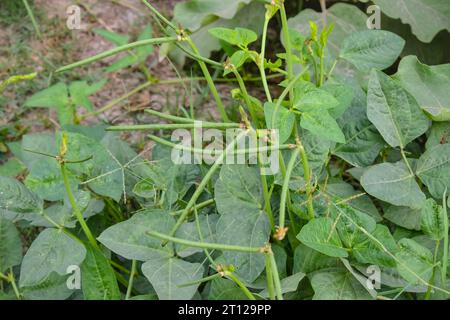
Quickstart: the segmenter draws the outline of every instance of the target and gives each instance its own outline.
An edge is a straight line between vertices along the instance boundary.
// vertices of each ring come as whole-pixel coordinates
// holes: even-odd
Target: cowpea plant
[[[170,123],[104,127],[100,125],[88,127],[67,123],[55,134],[30,134],[9,147],[28,170],[23,182],[4,175],[0,177],[0,297],[23,299],[396,299],[448,299],[450,294],[447,190],[450,186],[450,130],[449,119],[450,65],[427,66],[414,56],[403,56],[395,74],[382,72],[395,64],[405,47],[405,40],[390,31],[349,28],[344,24],[358,23],[358,18],[334,23],[339,14],[346,15],[357,7],[340,4],[333,6],[326,25],[319,16],[304,18],[312,12],[303,12],[288,21],[284,0],[266,2],[260,46],[256,45],[259,35],[248,28],[215,26],[208,29],[209,34],[219,40],[229,57],[222,64],[200,54],[189,30],[172,23],[148,2],[144,1],[167,36],[128,43],[124,40],[116,48],[56,70],[65,72],[126,51],[150,45],[170,44],[177,47],[199,65],[222,120],[215,122],[197,119],[192,108],[182,117],[150,110],[145,112]],[[205,128],[219,129],[241,128],[242,132],[230,142],[212,163],[175,164],[171,158],[171,150],[179,146],[164,136],[176,129],[194,130],[199,123]],[[278,154],[280,172],[273,175],[262,175],[263,164],[223,164],[223,159],[233,152],[243,134],[261,129],[278,130],[278,143],[269,140],[269,150]],[[149,161],[118,138],[115,131],[149,130],[148,138],[156,143]],[[209,71],[216,68],[236,84],[231,97],[241,106],[239,115],[229,113]],[[282,23],[281,37],[285,49],[274,62],[266,57],[268,26],[277,14]],[[256,65],[264,99],[251,96],[247,87],[251,84],[241,74],[247,64]],[[34,240],[24,254],[19,230],[34,230]],[[285,77],[277,91],[268,79],[270,73]],[[207,151],[184,146],[185,151],[195,154]],[[60,109],[73,116],[73,106]],[[71,87],[65,88],[63,96],[72,95]],[[160,137],[152,131],[164,132]]]

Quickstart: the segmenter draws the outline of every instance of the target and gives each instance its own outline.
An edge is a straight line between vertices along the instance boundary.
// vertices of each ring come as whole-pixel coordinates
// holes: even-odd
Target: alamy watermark
[[[66,13],[67,17],[66,24],[69,30],[80,30],[82,29],[81,20],[81,8],[77,5],[71,5],[66,8]]]
[[[237,164],[260,165],[262,175],[276,175],[279,171],[279,135],[278,130],[263,129],[257,130],[239,128],[235,129],[228,129],[224,131],[212,128],[208,129],[203,129],[201,121],[196,121],[194,127],[193,132],[186,129],[178,129],[172,132],[171,141],[177,144],[172,150],[171,159],[174,164],[198,164],[205,163],[211,165],[215,163],[224,164]]]

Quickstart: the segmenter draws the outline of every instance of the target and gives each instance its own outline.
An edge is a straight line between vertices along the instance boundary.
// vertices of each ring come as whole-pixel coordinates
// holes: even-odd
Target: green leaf
[[[130,260],[146,261],[164,255],[171,255],[173,251],[170,245],[161,246],[161,241],[149,236],[146,232],[151,231],[156,231],[167,235],[173,227],[175,223],[174,219],[164,211],[148,209],[137,213],[128,220],[112,226],[105,230],[97,239],[109,249],[119,255]]]
[[[175,257],[169,257],[165,255],[160,255],[159,257],[155,257],[142,265],[142,271],[145,276],[150,282],[155,290],[160,300],[188,300],[192,298],[197,290],[199,284],[185,287],[180,287],[181,285],[199,280],[203,277],[204,267],[198,263],[190,263]]]
[[[352,102],[351,106],[338,121],[346,140],[345,144],[337,144],[332,153],[356,167],[365,167],[371,165],[375,160],[384,146],[384,141],[372,123],[367,119],[367,96],[358,85],[354,87],[355,97]]]
[[[221,169],[219,178],[216,182],[215,187],[215,200],[220,217],[216,227],[218,243],[254,247],[262,247],[268,242],[270,234],[270,227],[266,213],[263,210],[263,195],[259,171],[258,167],[249,167],[245,165],[224,165]],[[265,266],[264,256],[260,254],[250,253],[240,253],[225,251],[223,254],[227,263],[232,264],[236,267],[236,274],[249,283],[253,282],[263,270]]]
[[[40,233],[38,237],[33,242],[24,257],[21,267],[21,275],[19,283],[21,287],[33,286],[39,284],[47,278],[51,272],[55,272],[60,275],[66,275],[68,266],[80,266],[86,255],[86,249],[82,244],[60,230],[54,229],[46,229]]]
[[[111,42],[117,46],[121,46],[127,44],[129,40],[129,36],[109,31],[104,29],[95,28],[91,31],[93,31],[105,39]]]
[[[302,112],[308,112],[323,111],[326,109],[331,109],[339,106],[340,102],[335,98],[333,94],[325,90],[319,89],[310,83],[309,82],[301,81],[294,89],[295,96],[294,97],[293,107],[298,110]]]
[[[425,200],[425,196],[416,181],[414,175],[410,173],[405,163],[401,161],[394,164],[390,163],[383,163],[373,166],[366,170],[361,178],[361,184],[365,191],[376,198],[397,206],[405,206],[413,208],[420,207]]]
[[[401,227],[411,230],[420,230],[421,218],[421,212],[420,208],[418,209],[414,209],[406,207],[389,206],[385,212],[383,217],[388,220]]]
[[[352,249],[352,253],[358,261],[364,264],[373,264],[386,267],[396,267],[396,260],[392,257],[398,250],[395,240],[386,226],[382,225],[377,225],[375,231],[371,234],[377,241],[374,240],[365,235],[362,240],[355,245]],[[386,253],[385,249],[391,253],[392,255]]]
[[[282,294],[283,294],[296,291],[300,283],[305,276],[305,274],[300,272],[299,272],[285,278],[281,279],[281,290]],[[259,294],[259,295],[268,299],[269,295],[267,288],[260,293]]]
[[[338,101],[338,105],[329,110],[330,115],[334,118],[340,118],[351,105],[354,97],[353,89],[349,86],[344,84],[328,82],[320,88],[324,90],[332,95]]]
[[[227,279],[221,278],[212,280],[208,296],[208,300],[248,300],[248,298],[243,292],[233,281]]]
[[[425,110],[431,117],[435,121],[450,121],[450,64],[446,64],[434,66],[428,66],[422,63],[414,56],[409,56],[402,59],[396,76],[399,80],[401,84],[411,95],[415,97],[421,108]]]
[[[76,107],[83,107],[89,111],[93,111],[93,103],[89,100],[89,96],[97,92],[106,84],[107,80],[101,80],[101,81],[94,83],[90,85],[85,81],[75,81],[69,84],[69,88],[71,103]]]
[[[295,121],[295,114],[285,107],[281,106],[276,110],[276,114],[274,116],[275,108],[275,103],[266,102],[264,105],[264,111],[266,123],[268,129],[278,129],[279,139],[279,143],[282,144],[288,140],[292,133],[294,127]]]
[[[247,47],[251,43],[257,40],[257,34],[251,30],[244,28],[235,28],[234,30],[226,28],[218,27],[220,28],[212,28],[207,31],[215,37],[228,43],[237,46]]]
[[[430,121],[425,116],[414,98],[397,83],[384,73],[373,70],[370,77],[368,91],[367,114],[369,119],[377,128],[387,143],[392,147],[399,147],[404,148],[407,144],[427,131],[430,125]]]
[[[338,267],[340,262],[337,258],[327,256],[303,244],[301,244],[295,249],[294,256],[293,273],[301,272],[307,274],[311,273],[318,270],[336,267]]]
[[[199,215],[198,222],[202,236],[204,242],[215,243],[216,241],[216,225],[219,218],[218,214],[212,214],[208,215]],[[184,223],[178,230],[176,236],[178,238],[185,239],[193,241],[201,241],[197,226],[197,221]],[[178,256],[182,258],[187,257],[199,252],[203,252],[203,249],[199,248],[195,248],[184,246],[185,245],[176,244],[176,251]]]
[[[307,112],[302,114],[300,125],[305,129],[322,138],[340,143],[345,143],[345,137],[337,123],[330,115],[326,110],[319,110],[315,111]]]
[[[41,213],[43,209],[43,201],[37,195],[32,192],[21,183],[13,178],[4,177],[0,176],[0,210],[4,212],[9,212],[18,214],[37,213]]]
[[[317,218],[312,220],[305,225],[297,236],[297,239],[307,246],[316,250],[326,255],[333,257],[346,257],[349,255],[343,246],[338,234],[334,221],[329,218]]]
[[[85,300],[119,300],[121,296],[114,271],[102,252],[89,246],[87,249],[86,257],[81,266],[82,284],[83,295]]]
[[[399,241],[400,250],[395,257],[400,261],[397,266],[400,275],[411,284],[422,284],[421,279],[427,282],[430,278],[433,270],[433,253],[413,240],[406,238]]]
[[[412,31],[420,41],[429,43],[440,30],[447,29],[450,33],[450,8],[447,0],[429,0],[425,1],[419,0],[405,0],[393,2],[389,0],[372,0],[376,5],[380,6],[383,13],[392,18],[397,19],[401,19],[402,22],[411,26]]]
[[[5,219],[0,216],[0,273],[5,273],[9,268],[20,264],[22,259],[22,244],[19,233],[17,229],[13,223]]]
[[[428,138],[426,144],[426,148],[427,150],[438,145],[442,144],[446,144],[450,143],[450,122],[435,122],[432,126],[430,132],[429,130]]]
[[[366,195],[362,195],[351,186],[353,185],[343,182],[328,183],[326,190],[326,193],[334,197],[338,197],[342,200],[352,198],[353,196],[360,195],[353,200],[346,201],[346,204],[359,211],[373,218],[376,222],[380,222],[382,219],[377,209],[370,198]]]
[[[335,271],[327,271],[314,274],[311,280],[311,284],[315,293],[313,299],[314,300],[372,300],[372,298],[368,292],[354,276],[350,272],[337,270]]]
[[[445,211],[442,206],[438,205],[434,199],[430,198],[431,199],[427,199],[422,208],[421,213],[421,228],[424,233],[429,236],[434,240],[438,241],[442,239],[447,231],[445,228],[445,220],[443,219],[448,219]]]
[[[206,0],[191,0],[176,4],[174,11],[174,20],[185,28],[195,31],[200,28],[203,22],[214,16],[227,19],[233,18],[239,10],[241,4],[247,4],[251,2],[251,0],[229,0],[225,2],[224,1]]]
[[[378,70],[384,70],[393,64],[400,55],[405,45],[405,41],[400,37],[395,34],[388,31],[380,30],[367,30],[353,33],[344,39],[340,53],[340,57],[350,62],[357,67],[360,71],[367,72],[374,68]]]
[[[74,291],[68,288],[67,283],[67,276],[61,276],[55,272],[51,272],[44,280],[37,284],[21,288],[21,292],[26,300],[64,300],[70,297],[74,292]]]
[[[356,6],[351,4],[341,3],[337,3],[326,10],[326,23],[329,25],[334,22],[334,27],[328,39],[328,46],[333,56],[337,57],[338,53],[343,41],[348,35],[358,31],[367,30],[366,22],[367,20],[367,15]],[[323,29],[325,26],[325,22],[322,13],[311,9],[303,9],[297,16],[293,17],[288,20],[289,27],[300,32],[302,35],[309,36],[310,34],[310,28],[309,21],[313,21],[317,24],[319,29]]]
[[[417,165],[416,174],[427,187],[432,196],[436,198],[441,198],[444,193],[445,189],[450,190],[450,144],[440,144],[428,150],[419,158]]]

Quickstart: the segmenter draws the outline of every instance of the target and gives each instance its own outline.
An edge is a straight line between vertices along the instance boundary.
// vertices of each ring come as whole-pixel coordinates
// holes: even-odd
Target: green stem
[[[132,264],[131,273],[129,279],[126,295],[125,300],[129,300],[131,296],[133,285],[135,275],[137,267],[137,262],[136,260],[132,260]]]
[[[16,283],[15,278],[12,267],[11,266],[10,271],[8,278],[11,285],[15,294],[17,299],[20,300],[21,300],[22,296],[18,288]]]
[[[211,128],[220,129],[239,128],[241,124],[233,123],[211,123],[199,122],[197,123],[173,124],[160,124],[138,125],[133,125],[113,126],[106,128],[106,131],[128,131],[151,130],[165,130],[186,129],[190,129],[203,128],[207,129]]]
[[[64,184],[73,212],[84,232],[88,240],[94,248],[100,250],[100,249],[96,241],[84,219],[84,218],[76,203],[75,197],[72,192],[66,168],[64,163],[60,163],[61,174],[63,178]]]
[[[297,139],[298,147],[300,153],[304,174],[305,186],[307,198],[307,207],[309,219],[311,220],[315,217],[313,205],[313,195],[311,183],[311,170],[310,168],[308,159],[307,154],[302,143],[300,139]]]
[[[289,189],[289,183],[291,176],[293,170],[300,151],[298,147],[297,149],[293,151],[290,161],[289,161],[284,180],[282,188],[280,204],[279,219],[279,227],[280,229],[284,229],[285,225],[285,221],[286,201]],[[292,220],[291,223],[295,223]],[[278,239],[281,240],[283,239]]]
[[[210,155],[214,154],[214,150],[207,150],[195,148],[191,148],[187,146],[184,146],[180,144],[176,144],[169,141],[161,138],[157,136],[149,134],[147,137],[156,142],[170,147],[189,152],[199,154],[206,154]],[[242,149],[235,150],[229,153],[234,155],[241,154],[252,154],[262,152],[282,150],[291,149],[293,145],[287,144],[276,146],[272,146],[256,148]]]
[[[203,61],[198,60],[198,63],[206,79],[208,85],[214,98],[220,113],[223,121],[228,122],[229,120],[225,110],[225,107],[215,86],[214,82],[211,77],[211,75],[206,65]],[[198,49],[194,43],[189,37],[187,41],[190,46],[196,55],[200,55]]]
[[[267,279],[267,287],[269,295],[270,300],[275,300],[274,284],[273,273],[272,274],[271,260],[269,254],[265,254],[266,277]]]
[[[248,247],[232,245],[213,243],[202,242],[196,241],[192,241],[184,239],[177,238],[157,232],[153,231],[148,231],[147,233],[149,236],[157,238],[166,242],[171,242],[191,247],[207,249],[226,251],[232,251],[250,253],[261,253],[262,248],[252,247]]]
[[[215,201],[214,199],[210,199],[196,205],[192,208],[191,209],[189,213],[193,212],[193,211],[202,209],[209,206],[214,203],[215,203]],[[179,215],[180,214],[185,210],[183,209],[181,210],[175,211],[170,213],[170,215],[175,216]]]
[[[174,30],[175,31],[177,31],[177,29],[175,25],[173,24],[161,14],[159,13],[160,12],[145,0],[142,0],[142,3],[148,7],[153,13],[153,14],[168,26]]]
[[[170,233],[170,236],[173,236],[181,225],[183,224],[189,213],[192,207],[193,207],[207,185],[209,181],[222,163],[227,153],[231,150],[233,150],[237,142],[244,136],[248,133],[248,130],[245,130],[236,137],[222,153],[211,167],[203,179],[190,199],[186,207],[173,228]]]
[[[415,174],[411,167],[404,151],[403,147],[400,147],[401,154],[404,161],[409,171],[414,178]]]
[[[269,89],[265,71],[265,55],[266,47],[267,35],[268,27],[270,19],[266,16],[263,29],[262,40],[261,51],[260,56],[259,67],[261,78],[266,95],[268,101],[272,103],[272,99],[271,94]]]
[[[237,70],[233,70],[233,72],[238,82],[240,88],[242,92],[244,99],[245,102],[249,111],[254,124],[257,128],[259,128],[257,115],[249,98],[249,95],[244,82],[242,78]]]
[[[227,277],[237,284],[247,297],[250,300],[256,300],[256,298],[254,296],[242,282],[235,275],[231,273],[227,273]]]
[[[36,21],[35,17],[31,8],[27,0],[22,0],[23,3],[26,9],[28,16],[29,16],[36,33],[39,39],[42,40],[42,35],[40,31],[40,29]]]
[[[440,240],[436,241],[436,242],[433,261],[433,268],[431,277],[429,281],[430,284],[429,285],[426,293],[424,298],[425,300],[429,300],[431,295],[432,287],[433,286],[436,273],[436,267],[438,251],[440,244]]]
[[[194,60],[196,60],[200,62],[204,62],[205,63],[215,67],[217,69],[222,69],[224,68],[223,64],[222,64],[218,62],[202,56],[197,52],[199,51],[193,52],[192,52],[187,49],[182,45],[180,43],[176,43],[176,46],[180,49],[190,57]]]
[[[283,34],[285,42],[286,52],[287,74],[288,72],[287,79],[290,81],[293,77],[293,62],[291,44],[289,31],[289,27],[288,25],[286,12],[285,7],[283,2],[280,9]],[[290,97],[290,101],[292,102],[294,97],[293,88],[291,88],[289,92]]]
[[[182,288],[196,285],[220,278],[222,277],[222,275],[218,273],[205,277],[199,280],[194,281],[185,283],[180,285],[177,285],[178,288]]]
[[[281,283],[279,276],[278,270],[275,258],[273,252],[266,253],[270,256],[269,257],[273,274],[274,283],[275,285],[276,295],[278,300],[283,300],[282,290]]]
[[[144,111],[149,114],[157,117],[160,118],[174,122],[181,123],[194,123],[195,121],[194,119],[182,117],[175,116],[168,114],[159,112],[152,109],[145,109]]]
[[[271,196],[270,195],[266,176],[262,174],[261,175],[261,181],[263,188],[263,195],[265,203],[265,210],[267,214],[271,228],[274,233],[275,230],[275,223],[273,214],[270,201]],[[261,164],[260,155],[261,154],[258,154],[258,159]]]
[[[68,65],[60,68],[55,71],[55,73],[59,73],[67,71],[88,64],[92,63],[117,54],[138,47],[150,45],[167,43],[179,41],[177,37],[164,37],[162,38],[157,38],[142,40],[131,43],[108,50],[101,53],[74,63]]]

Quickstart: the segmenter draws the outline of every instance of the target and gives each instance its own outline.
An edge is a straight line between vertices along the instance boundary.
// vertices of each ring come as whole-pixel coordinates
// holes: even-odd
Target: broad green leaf
[[[313,300],[372,300],[372,298],[366,289],[361,284],[350,272],[337,270],[335,271],[326,271],[314,274],[311,279],[311,284],[315,292]]]
[[[432,239],[437,241],[442,239],[445,235],[445,233],[449,231],[445,229],[445,219],[449,219],[446,215],[445,211],[442,206],[438,205],[434,199],[430,198],[431,199],[427,199],[422,208],[421,213],[421,228],[424,233],[432,238]]]
[[[267,216],[263,209],[264,202],[260,177],[259,172],[257,167],[249,167],[245,165],[224,165],[221,170],[219,178],[216,182],[215,187],[215,200],[220,217],[216,227],[218,244],[219,243],[252,247],[262,247],[268,242],[270,234],[270,227]],[[233,264],[236,268],[236,273],[244,280],[250,283],[254,281],[264,269],[265,265],[264,256],[260,254],[248,253],[241,253],[226,251],[222,253],[228,264]]]
[[[208,295],[208,300],[247,300],[248,298],[243,292],[233,281],[222,278],[214,279],[211,284]]]
[[[416,181],[414,175],[410,173],[403,161],[401,161],[394,164],[390,163],[382,163],[371,167],[366,170],[361,178],[361,184],[365,191],[376,198],[397,206],[420,207],[425,200],[425,196]]]
[[[294,89],[295,96],[294,97],[293,107],[298,110],[302,112],[324,111],[327,109],[332,109],[338,107],[340,103],[335,97],[334,95],[326,90],[319,89],[310,83],[309,82],[301,81]]]
[[[322,138],[332,141],[340,143],[345,143],[345,137],[337,123],[330,115],[326,110],[318,110],[316,111],[306,112],[302,114],[300,125],[305,129]]]
[[[18,214],[37,213],[41,213],[43,209],[43,201],[37,195],[32,192],[20,182],[12,178],[4,177],[0,176],[0,210],[4,212],[10,212]]]
[[[104,255],[104,254],[97,249],[91,247],[87,247],[87,252],[86,257],[81,266],[82,284],[83,295],[85,300],[119,300],[121,296],[115,275],[113,269]]]
[[[411,284],[423,284],[423,281],[429,282],[433,269],[433,255],[431,251],[419,244],[413,240],[405,238],[399,241],[400,250],[397,254],[396,257],[399,261],[397,265],[398,270],[401,276]]]
[[[63,83],[59,83],[54,85],[35,94],[26,100],[24,106],[27,107],[46,107],[50,108],[63,109],[67,107],[69,103],[68,92],[67,86]]]
[[[450,8],[447,0],[403,0],[394,2],[390,0],[373,0],[374,3],[380,7],[383,13],[395,19],[401,19],[402,22],[411,26],[412,31],[420,41],[429,43],[440,30],[447,29],[450,33]]]
[[[93,105],[89,98],[89,96],[97,92],[106,84],[106,80],[101,80],[101,81],[94,83],[90,85],[85,81],[75,81],[69,84],[69,90],[71,103],[73,103],[75,107],[83,107],[89,111],[93,111]]]
[[[264,111],[266,123],[268,129],[278,129],[279,139],[279,143],[282,144],[288,140],[292,133],[294,127],[295,121],[295,114],[288,109],[284,107],[280,106],[276,111],[274,116],[275,108],[275,103],[266,102],[264,105]]]
[[[331,268],[338,267],[340,262],[337,258],[327,256],[303,244],[296,247],[294,254],[293,273],[301,272],[302,273],[308,274],[318,270]]]
[[[326,193],[334,197],[338,197],[343,200],[345,199],[349,199],[355,196],[360,195],[353,200],[346,201],[346,204],[359,211],[372,217],[376,222],[380,222],[382,219],[377,209],[371,200],[367,195],[363,195],[355,190],[350,184],[343,182],[338,182],[334,183],[329,183],[326,189]]]
[[[16,158],[11,158],[7,160],[7,161],[0,165],[0,176],[10,177],[12,178],[17,176],[22,173],[26,170],[26,168],[22,162]]]
[[[446,144],[450,143],[450,122],[434,122],[429,132],[428,137],[426,144],[426,148],[427,150],[441,144]]]
[[[199,232],[197,226],[197,222],[189,222],[185,223],[179,228],[177,232],[176,237],[189,240],[198,242],[202,240],[205,242],[216,243],[216,225],[219,218],[218,214],[212,214],[210,215],[199,215],[199,219],[198,223],[200,227],[202,239],[200,238]],[[189,247],[182,245],[176,244],[176,251],[178,256],[183,258],[199,252],[203,252],[203,249],[199,248],[195,248]]]
[[[86,249],[82,244],[60,230],[54,229],[46,229],[40,233],[38,237],[33,242],[24,257],[21,267],[21,275],[19,283],[21,287],[33,286],[39,284],[49,276],[51,272],[55,272],[60,275],[66,275],[68,266],[80,266],[86,255]]]
[[[403,89],[399,84],[383,73],[378,71],[373,70],[370,76],[367,101],[367,114],[370,121],[374,124],[381,134],[386,142],[392,147],[399,147],[404,148],[407,144],[427,131],[431,123],[423,113],[413,96]]]
[[[389,206],[385,212],[383,217],[388,220],[401,227],[411,230],[420,230],[421,220],[421,212],[420,208],[416,209],[408,208],[410,207],[405,207]]]
[[[38,284],[33,285],[21,288],[21,292],[26,300],[65,300],[71,296],[74,292],[74,290],[68,288],[67,283],[67,275],[62,276],[55,272],[51,272],[45,279]]]
[[[382,30],[367,30],[353,33],[344,39],[340,53],[340,57],[350,62],[357,67],[360,71],[367,72],[374,68],[378,70],[384,70],[393,64],[400,55],[405,45],[405,42],[402,38],[391,32]]]
[[[440,144],[428,150],[419,158],[417,165],[416,174],[427,187],[433,197],[437,198],[441,198],[446,188],[450,191],[450,144]]]
[[[422,63],[414,56],[409,56],[402,59],[396,76],[399,80],[401,84],[411,95],[415,97],[421,108],[425,110],[431,117],[434,121],[450,121],[450,64],[446,64],[434,66],[428,66]]]
[[[169,257],[165,255],[160,255],[159,257],[155,257],[142,265],[142,271],[145,277],[149,280],[156,292],[160,300],[188,300],[193,297],[199,285],[195,285],[184,287],[180,287],[181,285],[202,279],[204,268],[200,263],[191,263],[175,257]]]
[[[176,4],[174,11],[174,20],[183,26],[183,27],[194,31],[200,28],[203,22],[207,20],[212,16],[228,19],[230,19],[234,17],[238,11],[241,4],[247,4],[251,2],[251,0],[227,0],[226,2],[222,1],[208,0],[191,0]]]
[[[9,268],[20,264],[22,259],[22,244],[19,233],[17,229],[13,223],[5,219],[0,216],[0,272],[5,273]]]
[[[317,218],[312,220],[302,228],[299,234],[297,235],[297,239],[307,246],[316,250],[326,255],[333,257],[347,257],[348,255],[347,250],[343,246],[338,234],[334,221],[329,218]]]
[[[105,230],[97,239],[110,250],[119,255],[130,260],[146,261],[163,255],[171,255],[173,250],[169,245],[165,246],[161,246],[161,241],[149,236],[146,232],[151,231],[155,231],[168,234],[175,223],[174,219],[164,211],[148,209],[137,213],[128,220],[112,226]]]
[[[384,141],[372,123],[367,119],[367,99],[366,95],[358,85],[354,87],[354,98],[351,106],[338,121],[346,140],[345,144],[337,144],[332,153],[343,159],[352,165],[358,167],[365,167],[371,165],[377,157],[385,144]]]
[[[237,46],[247,47],[251,43],[257,40],[257,34],[251,30],[243,28],[235,28],[233,31],[232,29],[217,27],[219,28],[213,28],[209,29],[209,33],[215,37],[228,43]]]
[[[371,234],[376,228],[376,223],[374,219],[368,215],[346,204],[332,204],[330,212],[330,217],[334,220],[333,224],[336,228],[341,241],[344,247],[349,248],[353,248],[363,234],[362,229]]]
[[[331,94],[332,94],[339,103],[338,105],[329,110],[330,115],[334,118],[340,118],[351,105],[354,97],[353,89],[349,86],[344,84],[328,82],[320,88],[322,89]]]
[[[361,240],[352,249],[352,253],[358,261],[364,264],[371,264],[388,267],[395,267],[396,263],[393,257],[398,250],[397,244],[396,243],[388,228],[383,225],[377,225],[375,231],[371,234],[373,238],[364,235]],[[390,253],[389,255],[386,250]]]
[[[59,166],[55,159],[49,158],[35,164],[28,175],[25,180],[25,185],[42,199],[50,201],[55,201],[62,200],[66,194],[64,183]],[[77,183],[77,179],[71,174],[69,176],[70,183],[72,187],[76,187]]]

